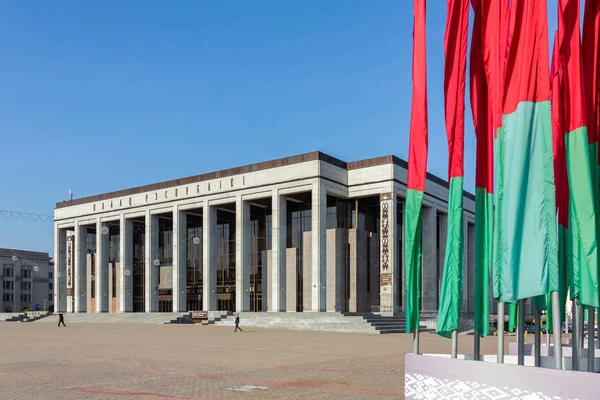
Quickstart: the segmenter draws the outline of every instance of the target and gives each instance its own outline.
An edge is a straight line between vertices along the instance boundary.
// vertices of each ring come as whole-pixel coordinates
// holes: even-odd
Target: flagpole
[[[572,334],[571,332],[572,339],[571,343],[572,349],[572,371],[579,371],[579,325],[580,313],[579,308],[577,304],[576,299],[573,299],[572,302],[573,317],[572,326]]]
[[[479,361],[480,359],[480,336],[479,332],[475,331],[474,334],[474,359],[475,361]]]
[[[524,327],[525,323],[524,318],[524,299],[520,299],[518,305],[518,321],[517,334],[518,356],[518,365],[524,366]]]
[[[457,358],[458,338],[457,330],[453,330],[451,334],[451,342],[452,340],[451,347],[451,358]]]
[[[551,296],[552,301],[553,321],[554,354],[554,364],[556,369],[562,370],[562,335],[560,301],[560,295],[558,291],[554,291]]]
[[[413,353],[415,354],[419,354],[419,335],[420,337],[419,331],[419,327],[416,327],[413,332]]]
[[[595,318],[595,308],[589,306],[588,313],[588,353],[587,357],[588,365],[587,372],[594,372],[595,356],[595,347],[594,343],[595,339],[594,329],[595,323],[594,324]]]
[[[497,348],[497,363],[504,363],[504,333],[505,311],[504,302],[500,301],[498,302],[497,319],[497,335],[498,339]]]
[[[538,307],[535,307],[535,316],[534,333],[535,337],[534,342],[534,361],[535,359],[534,367],[540,367],[541,363],[541,346],[540,327],[541,313]]]

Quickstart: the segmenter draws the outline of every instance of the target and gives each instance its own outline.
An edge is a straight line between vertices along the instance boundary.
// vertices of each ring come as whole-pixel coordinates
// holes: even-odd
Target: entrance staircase
[[[235,313],[240,316],[240,326],[244,328],[253,326],[264,328],[284,328],[298,330],[310,330],[375,334],[404,333],[406,327],[405,318],[401,316],[385,316],[369,313],[340,313],[336,312],[316,313],[309,312],[287,313],[262,312],[258,313],[248,312]],[[223,316],[213,324],[220,326],[234,326],[234,318]]]
[[[14,314],[6,318],[0,319],[0,321],[9,322],[34,322],[47,317],[52,314],[45,312],[26,312],[24,313]]]
[[[210,311],[207,314],[208,319],[200,321],[200,325],[211,325],[224,319],[234,314],[232,312]],[[190,312],[183,315],[177,317],[165,323],[166,324],[195,324],[199,323],[192,318],[192,313]]]

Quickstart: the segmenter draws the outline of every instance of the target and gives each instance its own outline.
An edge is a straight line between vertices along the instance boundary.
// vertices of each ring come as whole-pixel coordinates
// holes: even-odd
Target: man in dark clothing
[[[58,327],[60,327],[61,322],[66,328],[66,326],[64,322],[64,318],[63,313],[59,313],[59,318]]]
[[[235,328],[234,332],[237,332],[238,328],[240,331],[241,332],[242,332],[244,331],[240,328],[239,327],[239,315],[236,315],[235,324]]]

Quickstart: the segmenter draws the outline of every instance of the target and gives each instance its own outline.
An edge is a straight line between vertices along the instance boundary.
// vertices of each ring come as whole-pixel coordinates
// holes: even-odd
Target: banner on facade
[[[72,282],[73,266],[73,248],[74,236],[67,236],[67,246],[66,269],[66,282],[67,292],[71,292],[72,296],[73,280]]]

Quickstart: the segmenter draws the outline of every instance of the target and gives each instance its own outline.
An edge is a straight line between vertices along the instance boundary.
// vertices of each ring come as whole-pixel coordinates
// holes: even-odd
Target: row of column
[[[109,225],[98,218],[96,225],[95,310],[89,310],[87,291],[90,276],[87,270],[86,231],[89,223],[76,225],[69,229],[55,227],[55,263],[56,267],[55,303],[58,311],[75,312],[107,312],[109,308],[109,235],[100,232]],[[311,311],[325,311],[326,248],[326,188],[322,184],[313,184],[312,195],[312,231],[319,234],[312,234],[312,289],[311,302]],[[285,311],[286,253],[286,198],[274,189],[272,196],[272,268],[269,275],[270,289],[264,295],[270,296],[271,311]],[[251,255],[250,204],[239,196],[236,199],[236,289],[236,311],[246,311],[250,309],[250,295],[249,291]],[[203,302],[205,310],[217,310],[217,282],[215,238],[217,223],[217,209],[209,203],[203,209]],[[173,312],[186,311],[186,213],[176,204],[173,208]],[[120,313],[133,311],[133,221],[122,214],[120,218],[120,266],[117,285],[117,309]],[[145,312],[158,312],[158,267],[153,264],[158,254],[158,217],[147,210],[144,215],[146,228],[145,243]],[[74,230],[73,252],[68,255],[67,230]]]
[[[65,268],[67,243],[65,230],[56,228],[55,239],[56,268],[55,303],[60,311],[77,312],[87,311],[104,312],[109,311],[109,235],[99,233],[108,223],[98,220],[96,224],[96,238],[95,309],[90,311],[85,289],[89,280],[86,262],[85,234],[87,225],[76,225],[73,256],[73,286],[72,299],[68,299]],[[379,303],[381,311],[399,313],[400,296],[405,296],[403,258],[399,257],[398,238],[397,224],[398,198],[394,192],[380,195]],[[444,260],[447,217],[432,207],[424,207],[422,216],[422,311],[433,311],[438,309],[439,287]],[[304,302],[311,311],[326,311],[327,295],[327,253],[326,210],[327,190],[322,184],[314,184],[312,192],[312,244],[309,255],[311,287],[304,287]],[[267,274],[269,283],[262,295],[268,297],[269,311],[286,311],[286,305],[286,251],[286,198],[274,189],[272,196],[272,236],[271,267]],[[247,311],[251,307],[249,290],[251,253],[250,222],[250,204],[239,196],[236,200],[236,290],[236,311]],[[217,221],[217,209],[209,204],[203,208],[203,303],[205,310],[217,310],[217,281],[215,240]],[[186,311],[186,212],[175,205],[173,209],[173,312]],[[117,309],[120,313],[133,311],[133,221],[120,215],[120,266],[117,285]],[[158,312],[158,268],[152,264],[158,253],[158,218],[147,210],[145,214],[146,231],[150,233],[145,236],[145,312]],[[465,248],[465,266],[463,311],[470,312],[473,294],[470,292],[474,276],[474,226],[468,223],[465,216],[464,232]]]

